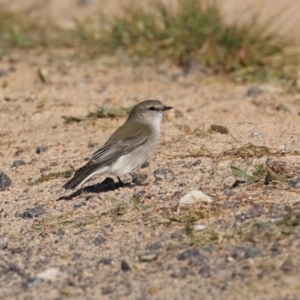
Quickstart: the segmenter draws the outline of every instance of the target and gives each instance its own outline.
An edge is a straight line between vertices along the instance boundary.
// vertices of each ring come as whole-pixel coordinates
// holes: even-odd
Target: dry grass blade
[[[225,156],[233,156],[245,158],[249,157],[253,157],[260,158],[264,156],[267,156],[271,154],[271,149],[265,146],[258,146],[251,144],[253,143],[249,143],[245,145],[244,145],[241,147],[236,149],[224,151],[222,155]]]
[[[65,124],[67,124],[75,122],[79,123],[79,122],[90,119],[94,120],[100,118],[116,118],[123,117],[127,115],[128,115],[132,108],[133,107],[125,108],[116,108],[110,107],[110,106],[106,100],[102,105],[102,106],[95,109],[94,111],[90,112],[85,116],[73,117],[75,116],[63,116],[61,117],[65,120]]]
[[[43,175],[39,178],[34,181],[29,183],[29,185],[38,185],[44,182],[52,180],[59,178],[70,178],[72,175],[74,171],[74,169],[70,169],[70,170],[58,172],[54,172],[44,175]]]

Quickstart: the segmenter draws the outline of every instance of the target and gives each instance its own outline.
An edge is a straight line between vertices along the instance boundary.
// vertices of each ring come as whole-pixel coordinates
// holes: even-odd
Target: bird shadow
[[[98,184],[88,186],[81,188],[78,190],[68,195],[65,195],[60,197],[55,201],[67,200],[67,201],[77,197],[82,194],[87,193],[94,193],[94,194],[117,190],[117,189],[127,187],[132,187],[132,183],[127,183],[115,182],[112,178],[108,177],[104,180],[104,181]]]

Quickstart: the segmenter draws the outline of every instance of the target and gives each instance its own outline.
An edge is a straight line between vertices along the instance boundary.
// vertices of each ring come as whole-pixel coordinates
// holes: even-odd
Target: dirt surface
[[[0,62],[0,183],[9,185],[0,189],[0,299],[300,299],[300,194],[299,160],[300,150],[299,114],[300,94],[287,94],[284,86],[273,82],[266,84],[236,84],[223,78],[206,75],[196,68],[187,73],[167,62],[158,65],[150,60],[146,63],[125,58],[105,57],[89,62],[82,62],[76,59],[76,50],[56,50],[24,52],[11,52],[2,56]],[[94,178],[85,184],[83,189],[70,194],[60,188],[67,180],[68,171],[81,167],[97,148],[125,121],[126,117],[91,119],[66,124],[64,116],[83,117],[107,101],[112,108],[128,108],[145,99],[158,99],[175,108],[165,114],[160,143],[148,166],[135,171],[136,179],[135,184],[129,175],[124,177],[125,186],[121,187],[116,179]],[[213,203],[201,202],[191,205],[178,205],[182,195],[197,189],[211,197]],[[260,179],[251,184],[248,178],[236,178],[231,169],[232,165]],[[227,127],[229,135],[210,130],[212,124]],[[226,133],[226,128],[218,128],[214,129]]]

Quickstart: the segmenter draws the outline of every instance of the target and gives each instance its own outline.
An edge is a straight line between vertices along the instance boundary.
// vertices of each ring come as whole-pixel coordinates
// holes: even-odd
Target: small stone
[[[40,168],[40,173],[42,173],[50,171],[52,169],[49,167],[42,167],[44,168]]]
[[[88,205],[84,202],[80,202],[76,204],[74,204],[73,208],[76,209],[78,209],[82,207]]]
[[[184,268],[178,269],[180,268],[175,269],[175,270],[172,274],[171,276],[174,278],[184,278],[188,275],[189,271],[190,270],[186,267]]]
[[[146,191],[142,190],[143,191],[139,191],[135,194],[133,195],[139,198],[143,198],[146,194]]]
[[[0,69],[0,77],[6,76],[8,73],[8,71],[3,69]]]
[[[271,170],[277,174],[282,174],[282,175],[286,174],[291,173],[291,169],[288,166],[286,162],[274,160],[270,158],[267,158],[266,163],[265,163]]]
[[[263,93],[262,89],[258,86],[257,85],[255,86],[250,87],[246,93],[246,96],[250,97],[251,96],[255,96]]]
[[[51,166],[49,167],[58,166],[58,163],[56,162],[51,162],[50,165]]]
[[[252,138],[264,138],[265,136],[265,134],[261,132],[252,132],[249,137]]]
[[[158,253],[148,253],[140,255],[139,256],[139,261],[142,262],[149,262],[157,259],[158,257]]]
[[[265,213],[264,207],[259,203],[257,203],[253,205],[251,209],[250,209],[246,212],[235,216],[236,221],[241,222],[247,219],[250,219],[258,217]]]
[[[261,250],[257,247],[254,246],[249,248],[245,251],[245,257],[248,258],[253,258],[261,255]]]
[[[149,251],[157,251],[161,249],[162,248],[162,244],[159,240],[158,242],[152,244],[148,247],[147,247]]]
[[[94,244],[97,246],[101,246],[103,244],[107,241],[103,236],[101,236],[97,237],[94,241]]]
[[[235,259],[240,259],[245,257],[246,249],[245,247],[235,247],[234,252],[233,250],[232,257]]]
[[[82,255],[79,253],[75,253],[72,257],[72,261],[77,261],[82,258]]]
[[[281,266],[280,268],[284,273],[288,274],[292,274],[293,270],[295,265],[291,259],[292,258],[287,258]]]
[[[32,158],[30,162],[27,164],[31,165],[34,164],[39,160],[36,158]]]
[[[56,234],[59,236],[64,236],[65,235],[65,231],[64,231],[60,228],[58,229]]]
[[[201,201],[211,203],[209,202],[213,202],[212,201],[211,197],[205,194],[201,191],[198,190],[192,191],[183,196],[179,201],[180,204],[193,204],[201,202]]]
[[[202,224],[195,224],[194,226],[194,230],[199,231],[201,231],[205,229],[206,227],[206,225]]]
[[[0,172],[0,190],[8,187],[11,186],[12,182],[10,178],[4,173],[2,172]]]
[[[107,295],[113,293],[115,291],[115,287],[109,286],[105,287],[102,287],[101,290],[102,291],[102,295]]]
[[[23,149],[20,149],[16,151],[14,155],[14,157],[17,157],[21,155],[24,151]]]
[[[176,118],[180,118],[184,116],[184,115],[181,111],[176,109],[174,112]]]
[[[211,270],[210,266],[206,265],[204,266],[200,269],[199,274],[200,274],[204,277],[206,278],[211,277],[212,273],[211,275]]]
[[[171,234],[171,238],[174,239],[184,239],[182,238],[186,237],[186,231],[184,230],[178,230],[172,233]]]
[[[290,181],[289,184],[290,186],[296,189],[300,189],[300,176],[298,177],[297,177]],[[1,188],[1,184],[0,182],[0,186]],[[1,177],[1,173],[0,175]]]
[[[121,265],[121,270],[125,272],[131,271],[131,267],[129,265],[126,261],[127,260],[122,260]]]
[[[15,168],[14,167],[18,168],[19,166],[26,165],[26,162],[23,160],[15,160],[11,166],[11,168]]]
[[[141,167],[142,168],[146,168],[151,164],[147,161],[143,163]]]
[[[174,179],[175,177],[175,176],[172,170],[161,167],[154,171],[154,175],[157,181],[158,180],[165,180],[170,181]]]
[[[197,160],[191,165],[196,166],[200,166],[202,164],[202,160],[200,159]]]
[[[112,259],[108,258],[104,258],[102,259],[97,263],[99,264],[108,265],[112,265],[113,261]]]
[[[24,218],[32,218],[37,217],[46,213],[46,210],[44,206],[37,206],[33,208],[29,208],[27,209],[22,213],[17,213],[16,215],[21,217]]]
[[[145,173],[137,173],[139,174],[134,174],[133,178],[133,182],[137,185],[141,186],[149,184],[148,183],[148,175]]]
[[[88,146],[88,148],[99,148],[100,147],[99,143],[95,142],[89,141]]]
[[[47,281],[54,281],[60,277],[61,275],[61,273],[59,269],[55,267],[52,267],[36,275],[35,278],[36,278]]]
[[[7,249],[8,245],[8,242],[2,242],[4,243],[0,243],[0,250],[4,250]]]
[[[40,146],[36,148],[36,153],[39,154],[40,154],[47,151],[48,149],[48,147],[46,146]]]
[[[177,258],[179,260],[184,260],[196,257],[201,257],[200,251],[196,249],[190,249],[186,250],[178,255]]]
[[[23,252],[23,249],[20,247],[15,247],[17,248],[12,248],[11,250],[11,254],[19,254]]]
[[[93,195],[87,195],[85,199],[86,201],[90,201],[94,199],[95,197],[94,193]]]

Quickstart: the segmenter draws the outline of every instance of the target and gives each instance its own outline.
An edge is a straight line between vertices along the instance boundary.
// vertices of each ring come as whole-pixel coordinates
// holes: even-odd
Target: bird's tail
[[[63,188],[68,189],[75,189],[86,181],[99,169],[99,165],[88,165],[88,164],[84,166],[77,170],[71,179],[63,185]]]

